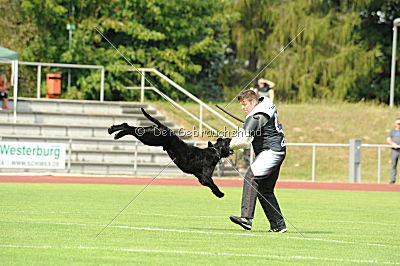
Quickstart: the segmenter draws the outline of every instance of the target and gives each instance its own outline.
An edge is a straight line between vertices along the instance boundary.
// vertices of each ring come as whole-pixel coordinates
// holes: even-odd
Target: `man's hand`
[[[400,145],[393,143],[392,142],[392,147],[395,149],[400,149]]]

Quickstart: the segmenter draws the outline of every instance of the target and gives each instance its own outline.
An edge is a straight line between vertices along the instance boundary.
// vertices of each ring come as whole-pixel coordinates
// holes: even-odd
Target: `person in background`
[[[257,83],[257,84],[253,89],[258,95],[258,97],[268,97],[273,103],[274,99],[274,91],[275,83],[269,80],[262,78],[260,78]]]
[[[8,110],[9,109],[8,104],[8,97],[9,83],[4,72],[0,72],[0,100],[2,100],[3,104],[3,108],[4,110]],[[1,106],[0,109],[1,110],[2,110]]]
[[[394,184],[396,182],[397,170],[397,165],[400,154],[400,118],[397,118],[395,122],[395,128],[390,131],[387,138],[387,142],[392,146],[391,157],[391,169],[390,184]]]

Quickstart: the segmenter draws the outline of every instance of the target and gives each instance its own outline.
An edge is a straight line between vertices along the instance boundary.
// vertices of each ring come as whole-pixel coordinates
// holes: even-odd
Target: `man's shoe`
[[[390,184],[395,184],[395,181],[390,181]]]
[[[269,230],[268,232],[273,232],[282,233],[287,232],[287,228],[285,227],[277,227],[279,228],[274,228]]]
[[[252,221],[249,219],[243,217],[231,216],[230,215],[230,220],[234,223],[239,225],[246,230],[251,230],[252,226]]]

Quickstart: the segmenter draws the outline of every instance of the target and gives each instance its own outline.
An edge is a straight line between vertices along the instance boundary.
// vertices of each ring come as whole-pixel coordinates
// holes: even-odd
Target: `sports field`
[[[268,225],[259,205],[257,209],[252,231],[245,231],[228,220],[229,215],[239,215],[241,188],[222,187],[227,196],[218,200],[206,187],[176,186],[150,186],[96,239],[96,234],[145,186],[125,185],[0,183],[0,263],[16,265],[37,264],[68,265],[73,264],[147,264],[170,265],[205,264],[246,264],[295,265],[400,264],[400,192],[334,191],[290,189],[277,189],[277,195],[285,216],[294,224],[301,234],[288,224],[289,231],[284,234],[267,233]]]

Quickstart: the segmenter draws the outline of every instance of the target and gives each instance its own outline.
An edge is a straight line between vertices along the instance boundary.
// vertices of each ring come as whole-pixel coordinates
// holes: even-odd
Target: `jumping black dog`
[[[196,176],[201,184],[205,186],[208,186],[215,195],[220,198],[224,196],[224,193],[220,191],[213,181],[212,175],[216,165],[221,158],[229,157],[231,153],[229,146],[231,139],[229,138],[218,138],[215,144],[208,142],[208,147],[203,149],[190,145],[189,145],[179,138],[173,131],[151,116],[141,107],[141,110],[145,117],[157,125],[145,127],[134,127],[130,126],[126,123],[111,126],[108,130],[109,134],[119,131],[114,137],[114,139],[119,139],[124,136],[128,135],[132,135],[146,145],[153,146],[162,146],[169,156],[180,169],[184,172]]]

